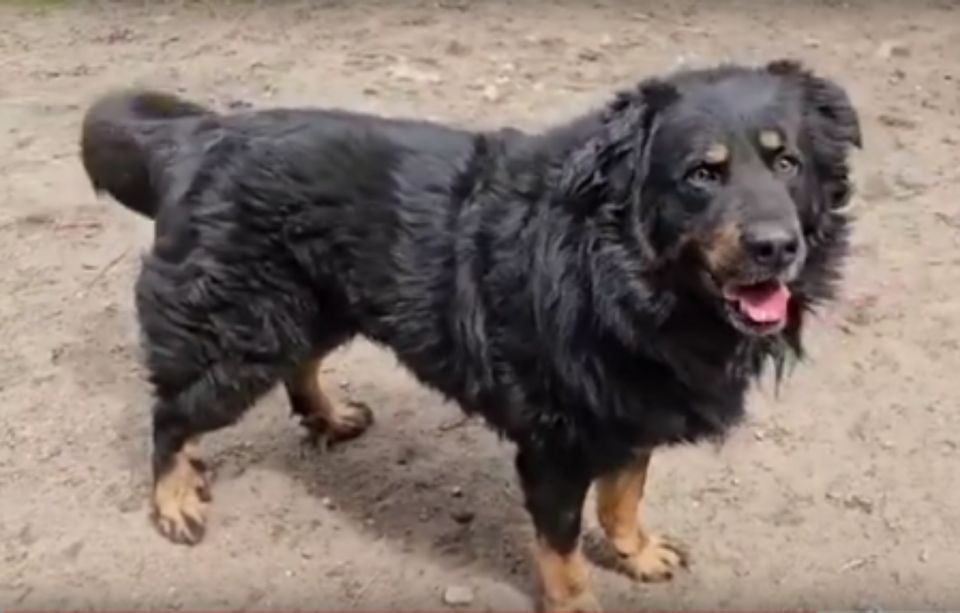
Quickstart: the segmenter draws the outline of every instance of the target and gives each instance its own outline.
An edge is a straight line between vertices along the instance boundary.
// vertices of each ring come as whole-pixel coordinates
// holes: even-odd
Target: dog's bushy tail
[[[95,190],[99,193],[106,192],[126,207],[150,218],[155,217],[160,201],[162,189],[158,183],[163,175],[163,167],[170,162],[182,132],[175,126],[184,120],[216,115],[211,110],[169,94],[146,90],[112,92],[95,101],[84,116],[81,138],[81,154],[84,167]]]

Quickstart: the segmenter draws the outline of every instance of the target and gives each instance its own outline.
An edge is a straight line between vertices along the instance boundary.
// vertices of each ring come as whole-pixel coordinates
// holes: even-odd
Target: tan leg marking
[[[152,517],[159,532],[174,543],[193,545],[201,541],[205,533],[206,509],[211,498],[210,485],[203,462],[200,457],[196,438],[185,443],[183,448],[175,455],[170,469],[159,477],[154,484],[152,503],[153,510]]]
[[[639,505],[643,495],[651,453],[645,452],[632,463],[618,471],[596,480],[598,519],[608,539],[618,553],[621,565],[630,576],[639,581],[654,582],[670,580],[678,569],[687,566],[687,556],[681,547],[662,538],[647,534],[641,523]]]
[[[358,403],[338,403],[331,400],[323,390],[319,378],[320,360],[314,360],[301,367],[288,383],[288,395],[294,412],[300,416],[302,425],[307,429],[309,440],[324,449],[329,445],[354,438],[365,432],[372,424],[374,420],[372,412],[368,406]]]
[[[543,610],[553,612],[578,612],[582,613],[597,612],[602,609],[590,588],[588,566],[578,548],[566,555],[553,550],[543,539],[538,539],[536,546],[536,559],[544,593]]]

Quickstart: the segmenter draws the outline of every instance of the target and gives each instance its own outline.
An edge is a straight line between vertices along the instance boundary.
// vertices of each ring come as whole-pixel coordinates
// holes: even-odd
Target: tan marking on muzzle
[[[723,276],[731,273],[741,266],[743,259],[743,253],[741,245],[741,232],[735,224],[725,224],[698,240],[707,265],[713,274]]]

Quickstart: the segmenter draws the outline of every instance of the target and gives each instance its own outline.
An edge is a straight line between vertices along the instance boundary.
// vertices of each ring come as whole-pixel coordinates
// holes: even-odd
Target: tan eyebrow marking
[[[770,129],[760,130],[758,137],[759,144],[765,149],[772,151],[779,150],[784,145],[780,134],[775,130]]]
[[[727,146],[721,143],[712,143],[707,149],[705,153],[705,161],[709,164],[722,164],[728,161],[729,157],[729,150]]]

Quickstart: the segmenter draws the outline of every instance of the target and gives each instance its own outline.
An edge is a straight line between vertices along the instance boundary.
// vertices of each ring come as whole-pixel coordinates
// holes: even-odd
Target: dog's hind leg
[[[354,438],[364,433],[373,424],[373,414],[368,406],[357,402],[344,403],[335,401],[329,398],[322,387],[320,379],[320,358],[316,358],[304,364],[285,380],[285,387],[293,413],[297,415],[308,434],[308,441],[319,446],[323,451],[330,445]]]
[[[207,507],[211,497],[209,474],[200,456],[197,444],[201,435],[234,423],[262,395],[268,391],[282,376],[282,366],[246,365],[232,362],[217,364],[207,369],[189,385],[172,394],[159,387],[153,414],[153,463],[154,485],[152,500],[152,516],[158,531],[172,542],[191,545],[201,541],[205,532]]]
[[[582,509],[591,478],[585,467],[586,462],[577,462],[562,454],[546,453],[536,445],[521,445],[516,462],[527,509],[532,518],[537,536],[535,554],[543,592],[543,607],[546,611],[569,612],[586,612],[599,611],[600,607],[591,589],[588,568],[580,548]]]
[[[639,506],[643,496],[651,454],[648,450],[640,453],[627,465],[596,480],[596,495],[598,520],[609,541],[617,552],[621,566],[635,580],[647,582],[665,581],[671,579],[676,571],[687,565],[687,557],[682,548],[664,539],[648,534],[642,524]]]

